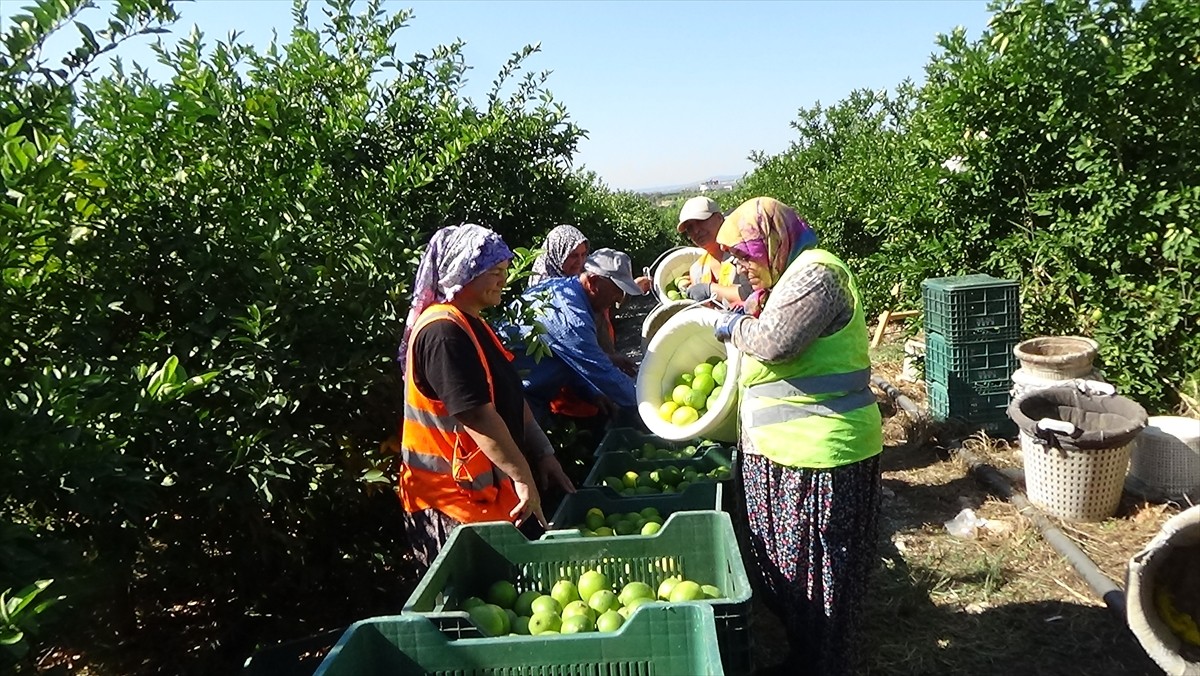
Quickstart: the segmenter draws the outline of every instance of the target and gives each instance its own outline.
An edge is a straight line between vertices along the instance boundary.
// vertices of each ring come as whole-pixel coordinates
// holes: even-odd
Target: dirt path
[[[917,427],[880,395],[885,414],[884,491],[879,548],[880,558],[868,602],[861,658],[864,674],[943,674],[1004,675],[1016,673],[1130,676],[1161,673],[1126,628],[1106,609],[1064,560],[1010,504],[993,498],[966,472],[966,466],[928,441],[933,430]],[[1117,517],[1098,524],[1059,524],[1109,576],[1123,586],[1126,563],[1178,509],[1131,500],[1127,496]],[[756,659],[763,665],[779,660],[787,649],[782,629],[775,617],[756,604],[752,618]],[[617,314],[618,349],[639,362],[641,321],[654,305],[648,298],[630,300]],[[972,540],[950,536],[944,525],[967,506],[994,524]],[[971,444],[971,450],[996,467],[1020,467],[1019,452],[1006,442],[983,441]],[[875,356],[876,369],[916,401],[924,402],[923,385],[898,382],[895,351],[884,348]]]

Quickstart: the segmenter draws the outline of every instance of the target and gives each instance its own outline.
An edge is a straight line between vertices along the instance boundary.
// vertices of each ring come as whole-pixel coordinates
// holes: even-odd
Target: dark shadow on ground
[[[1104,607],[1052,601],[1007,604],[974,612],[937,606],[930,599],[931,588],[923,580],[937,579],[936,572],[910,569],[902,555],[888,542],[881,548],[881,567],[876,571],[868,604],[862,673],[867,675],[970,674],[977,676],[1006,676],[1014,673],[1104,676],[1148,676],[1161,673],[1120,620]]]

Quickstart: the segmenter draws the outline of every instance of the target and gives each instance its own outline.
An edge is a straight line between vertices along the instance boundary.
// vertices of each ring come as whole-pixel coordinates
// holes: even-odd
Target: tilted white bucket
[[[636,388],[639,415],[653,434],[668,440],[688,440],[701,437],[728,442],[737,441],[737,380],[740,369],[741,353],[729,343],[720,342],[713,334],[713,324],[721,311],[704,307],[696,307],[676,314],[665,322],[648,343],[638,374]],[[660,418],[659,409],[668,396],[679,376],[712,356],[729,360],[725,384],[713,406],[696,421],[688,425],[677,426]]]
[[[668,302],[666,287],[677,277],[687,273],[692,264],[705,253],[704,249],[697,247],[682,247],[662,255],[655,265],[651,273],[653,291],[660,302]]]

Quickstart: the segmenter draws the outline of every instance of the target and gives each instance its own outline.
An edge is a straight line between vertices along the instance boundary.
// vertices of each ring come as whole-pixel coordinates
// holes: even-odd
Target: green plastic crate
[[[565,497],[550,520],[551,529],[572,529],[583,521],[588,510],[595,507],[601,509],[606,515],[616,512],[625,513],[654,507],[665,520],[677,512],[703,510],[720,510],[722,506],[722,487],[719,482],[702,482],[690,485],[681,493],[657,494],[627,497],[617,497],[610,491],[597,488],[581,488]],[[634,537],[630,536],[612,536],[617,537]]]
[[[537,588],[547,593],[554,582],[564,576],[575,580],[584,570],[599,569],[618,587],[637,580],[657,588],[665,578],[677,575],[720,588],[726,598],[692,602],[712,607],[722,662],[727,672],[741,675],[751,670],[750,611],[751,588],[729,515],[718,511],[678,512],[656,535],[640,537],[584,538],[575,531],[561,531],[575,536],[528,541],[512,524],[500,522],[458,526],[403,607],[405,613],[427,613],[447,635],[466,638],[480,635],[465,612],[445,609],[456,608],[467,596],[483,596],[490,585],[501,578],[512,581],[519,592]],[[646,610],[640,607],[632,617]]]
[[[689,441],[672,441],[632,428],[612,428],[605,434],[593,455],[598,456],[606,453],[639,449],[646,443],[651,443],[658,448],[668,448],[672,450],[680,450],[690,445],[697,447],[697,454],[702,453],[707,447],[716,446],[726,449],[727,445],[716,441],[704,439],[697,439]]]
[[[1007,388],[985,389],[981,387],[969,388],[956,388],[938,383],[926,381],[930,411],[936,419],[959,418],[970,421],[974,418],[983,419],[1005,411],[1010,401],[1010,393]]]
[[[985,274],[925,279],[922,283],[925,332],[941,334],[953,343],[960,343],[1003,339],[1016,340],[1020,334],[1019,285],[1014,281],[995,278]]]
[[[317,669],[315,676],[382,676],[387,675],[494,676],[719,676],[724,673],[718,650],[712,608],[697,604],[665,604],[640,607],[618,631],[610,633],[587,633],[546,638],[533,636],[453,640],[444,635],[429,617],[418,615],[387,616],[361,621],[351,626]]]
[[[607,431],[601,440],[595,451],[596,456],[615,451],[628,451],[640,447],[647,442],[652,443],[657,447],[678,450],[693,442],[684,442],[667,440],[657,436],[632,428],[612,428]]]
[[[1017,343],[1016,339],[998,339],[969,343],[955,344],[939,333],[928,333],[926,337],[925,373],[927,380],[944,385],[979,385],[985,388],[996,388],[1009,389],[1011,377],[1019,366],[1013,350]]]
[[[651,471],[669,466],[690,467],[703,474],[721,465],[733,468],[733,456],[723,447],[715,447],[690,459],[640,461],[627,452],[616,451],[600,455],[582,485],[586,487],[597,487],[614,497],[622,497],[617,493],[601,483],[602,478],[609,476],[620,476],[629,471]],[[715,483],[712,479],[701,483]]]

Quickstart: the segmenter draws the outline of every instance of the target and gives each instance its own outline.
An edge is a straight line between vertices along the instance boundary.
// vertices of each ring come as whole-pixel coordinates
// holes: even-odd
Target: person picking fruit
[[[503,332],[517,356],[514,363],[523,376],[524,392],[538,420],[544,420],[549,413],[549,404],[564,387],[601,407],[609,418],[619,415],[633,416],[637,405],[634,380],[600,347],[596,336],[595,313],[612,307],[627,295],[642,295],[643,291],[633,278],[630,258],[626,253],[604,248],[589,256],[580,275],[550,279],[527,290],[517,302],[530,305],[542,330],[541,339],[552,354],[538,358],[528,354],[525,345],[532,331],[531,327],[503,327]]]
[[[739,274],[735,266],[716,241],[716,235],[724,220],[720,207],[714,200],[700,195],[686,201],[679,214],[678,231],[687,235],[694,245],[704,249],[705,253],[692,265],[687,274],[676,280],[676,288],[687,295],[691,300],[702,301],[714,297],[730,305],[739,305],[752,291],[747,279]]]
[[[468,224],[440,229],[433,236],[417,268],[411,306],[398,356],[405,383],[398,493],[405,512],[403,524],[417,560],[427,567],[458,524],[501,520],[521,522],[531,518],[546,526],[535,471],[542,489],[554,486],[570,493],[575,491],[554,455],[554,450],[523,397],[520,378],[511,363],[511,356],[479,313],[500,303],[512,252],[497,233],[478,225]]]
[[[713,324],[718,339],[731,342],[744,354],[739,377],[739,463],[747,539],[771,609],[784,619],[791,649],[780,673],[854,674],[854,657],[869,574],[874,562],[880,491],[881,416],[870,383],[869,341],[860,293],[848,266],[829,252],[816,248],[817,236],[793,209],[771,198],[761,197],[745,202],[727,217],[716,236],[755,288],[741,313],[723,312]]]

